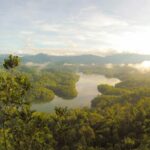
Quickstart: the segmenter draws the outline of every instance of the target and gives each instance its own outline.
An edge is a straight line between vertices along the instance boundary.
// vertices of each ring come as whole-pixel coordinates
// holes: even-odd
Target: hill
[[[95,63],[96,64],[106,64],[110,63],[115,64],[126,64],[133,63],[131,64],[137,63],[141,63],[141,62],[150,60],[150,55],[131,54],[116,54],[108,56],[102,57],[103,56],[89,55],[85,55],[67,56],[57,56],[44,54],[40,53],[41,54],[33,55],[23,55],[22,57],[22,61],[25,63],[29,62],[38,63],[44,63],[48,62],[57,63],[64,63],[87,64]],[[7,55],[0,55],[0,62],[2,62]]]

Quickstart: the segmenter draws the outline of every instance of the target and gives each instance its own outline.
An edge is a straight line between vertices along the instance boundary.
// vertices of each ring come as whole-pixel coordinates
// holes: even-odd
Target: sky
[[[106,55],[116,53],[131,53],[150,54],[150,0],[0,0],[0,53],[28,53],[33,54],[40,53],[44,53],[56,55],[63,55],[86,54]]]

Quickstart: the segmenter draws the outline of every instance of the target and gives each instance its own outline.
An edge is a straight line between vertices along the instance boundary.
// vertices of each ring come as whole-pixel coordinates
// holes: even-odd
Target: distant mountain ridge
[[[40,53],[36,55],[23,55],[21,56],[23,64],[24,63],[32,62],[35,63],[45,63],[49,62],[56,63],[67,63],[84,64],[93,64],[91,63],[100,64],[106,64],[110,63],[115,64],[127,64],[132,63],[132,64],[144,62],[142,61],[150,61],[150,55],[131,54],[123,54],[125,53],[119,54],[114,54],[109,56],[101,57],[103,56],[89,55],[85,55],[67,56],[59,56],[49,55],[41,53]],[[0,55],[0,62],[1,62],[9,55]]]

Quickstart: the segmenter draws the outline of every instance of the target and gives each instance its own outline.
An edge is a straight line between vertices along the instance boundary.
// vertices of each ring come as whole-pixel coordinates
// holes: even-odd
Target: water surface
[[[119,82],[120,82],[120,80],[115,78],[108,78],[102,75],[94,75],[96,74],[89,75],[80,73],[80,78],[76,85],[76,86],[78,93],[77,97],[73,98],[75,99],[68,100],[55,96],[55,98],[50,102],[46,103],[34,104],[32,105],[32,109],[33,109],[38,111],[47,112],[53,111],[56,106],[66,107],[71,108],[88,107],[90,107],[91,103],[91,100],[99,94],[98,90],[97,89],[97,85],[100,84],[105,84],[114,85]]]

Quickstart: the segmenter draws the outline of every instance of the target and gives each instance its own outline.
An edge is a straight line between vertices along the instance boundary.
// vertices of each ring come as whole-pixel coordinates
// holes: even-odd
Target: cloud
[[[150,40],[150,32],[149,25],[150,23],[148,14],[149,10],[148,6],[149,2],[141,2],[140,3],[131,2],[128,0],[121,1],[121,2],[117,0],[108,2],[103,0],[99,1],[100,0],[90,1],[92,0],[82,1],[77,0],[75,1],[69,1],[71,0],[61,1],[45,0],[41,1],[29,0],[31,1],[12,2],[11,1],[9,5],[7,0],[2,0],[0,7],[1,9],[1,13],[0,17],[1,21],[0,28],[0,38],[1,42],[0,44],[1,48],[10,49],[21,49],[27,52],[26,49],[30,52],[34,53],[41,52],[61,54],[76,54],[89,54],[87,53],[93,54],[106,55],[110,53],[123,52],[150,53],[149,38]],[[140,23],[141,16],[148,19]],[[136,9],[137,5],[140,10],[139,13]],[[140,8],[143,6],[142,10]]]
[[[39,24],[38,25],[39,29],[43,31],[54,32],[60,32],[61,31],[60,27],[61,29],[61,25],[57,24],[51,24],[45,23],[41,23]]]
[[[148,72],[150,71],[150,61],[143,61],[142,63],[138,64],[129,64],[128,66],[132,67],[138,70],[143,73]]]
[[[20,33],[23,35],[30,35],[35,33],[32,31],[21,31]]]

